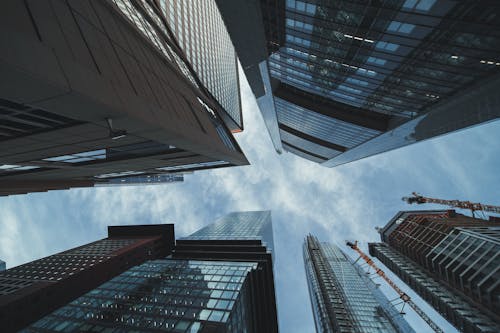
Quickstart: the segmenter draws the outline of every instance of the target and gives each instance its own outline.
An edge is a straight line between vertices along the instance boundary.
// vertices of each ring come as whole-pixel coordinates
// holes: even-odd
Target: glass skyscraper
[[[232,131],[240,131],[243,127],[239,86],[239,82],[236,53],[217,6],[214,0],[199,1],[195,0],[158,0],[161,10],[178,44],[185,54],[189,62],[203,84],[222,106],[228,116],[223,118]]]
[[[2,332],[15,332],[36,321],[60,307],[90,291],[105,282],[130,268],[150,260],[163,258],[172,252],[175,242],[173,224],[166,224],[154,225],[141,225],[108,226],[108,238],[103,239],[10,268],[0,273],[0,326]]]
[[[497,7],[484,6],[481,2],[461,2],[445,0],[402,0],[365,3],[361,1],[297,0],[217,0],[220,9],[253,92],[257,98],[265,122],[276,150],[280,152],[284,150],[328,167],[343,164],[500,117],[498,107],[500,100],[496,93],[500,80],[500,34],[500,13]],[[483,106],[477,101],[487,101]]]
[[[310,235],[306,238],[303,248],[303,253],[307,280],[317,333],[358,332],[397,332],[414,333],[414,331],[373,282],[367,277],[365,272],[335,245],[319,241],[316,237]]]
[[[8,2],[0,12],[0,30],[6,32],[0,43],[11,51],[2,55],[0,75],[0,196],[50,190],[137,182],[149,184],[167,180],[165,174],[175,174],[204,169],[249,164],[232,134],[243,129],[239,91],[237,60],[234,49],[214,1],[146,0],[112,0],[67,2],[42,0],[35,3]],[[10,25],[9,19],[18,23]]]
[[[489,221],[461,215],[451,211],[410,211],[400,212],[383,228],[379,229],[382,243],[369,243],[370,254],[376,257],[404,281],[460,331],[474,333],[500,331],[500,228],[497,221],[493,219]]]
[[[251,226],[270,223],[270,212],[242,212],[229,214],[215,223],[216,227],[209,226],[182,240],[178,240],[172,255],[164,259],[148,261],[130,269],[47,316],[27,328],[23,332],[95,331],[102,332],[120,332],[124,331],[149,332],[223,333],[238,332],[256,333],[265,332],[278,332],[271,256],[259,238],[265,228],[258,231]],[[234,234],[227,225],[236,225]],[[232,233],[236,238],[229,238]],[[226,235],[222,230],[228,230]]]
[[[249,211],[245,212],[235,212],[227,214],[213,223],[203,228],[189,236],[184,238],[186,240],[260,240],[272,254],[273,250],[273,235],[271,215],[271,211]]]

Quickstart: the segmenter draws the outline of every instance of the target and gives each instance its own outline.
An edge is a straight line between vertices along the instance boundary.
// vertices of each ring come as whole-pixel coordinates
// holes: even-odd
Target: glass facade
[[[162,13],[166,19],[177,42],[204,86],[209,90],[238,126],[242,128],[241,110],[236,53],[216,4],[214,0],[201,1],[191,0],[159,0]]]
[[[163,0],[159,1],[160,7],[152,6],[149,1],[141,0],[136,3],[129,0],[112,0],[121,11],[166,58],[171,61],[184,76],[197,88],[204,87],[209,91],[232,120],[233,124],[226,122],[226,125],[233,129],[243,127],[241,115],[241,106],[236,55],[228,34],[216,5],[213,1],[195,1]],[[221,121],[217,116],[213,114],[215,123]]]
[[[265,40],[268,70],[260,72],[262,79],[251,87],[256,92],[262,84],[265,88],[272,87],[272,103],[267,90],[259,105],[275,147],[279,153],[281,148],[328,167],[339,165],[410,144],[425,139],[497,118],[500,114],[493,106],[498,104],[494,87],[498,87],[500,60],[497,55],[500,50],[500,25],[498,9],[471,2],[424,0],[398,0],[367,4],[359,1],[297,0],[270,1],[262,0],[259,8],[264,33],[253,38]],[[469,106],[456,113],[455,98],[480,90],[490,80],[497,80],[490,90],[481,96],[470,97],[470,101],[495,99],[488,111],[483,108]],[[252,40],[251,36],[244,35],[235,18],[227,18],[233,39]],[[255,75],[253,68],[261,65],[261,59],[255,56],[254,62],[247,61],[245,68],[251,86]],[[225,16],[234,16],[234,9],[220,1],[220,5]],[[239,53],[247,52],[249,47],[236,43]],[[277,115],[272,125],[271,109]],[[343,149],[334,149],[330,144],[340,145]],[[324,148],[339,150],[336,155]],[[255,46],[262,45],[259,40],[254,42]],[[245,13],[238,13],[242,21]],[[277,138],[278,127],[280,139],[279,144]],[[301,139],[290,138],[291,134]],[[271,84],[266,86],[269,77]]]
[[[491,69],[498,70],[496,63],[487,67],[481,62],[488,52],[498,49],[498,38],[462,33],[467,30],[477,30],[473,22],[451,29],[451,36],[441,34],[447,25],[446,16],[462,17],[467,10],[474,10],[477,16],[483,15],[488,23],[495,24],[494,18],[477,8],[467,8],[451,2],[423,1],[394,1],[383,5],[371,14],[366,13],[364,5],[345,1],[332,2],[311,0],[307,1],[286,0],[285,45],[270,58],[272,74],[284,82],[341,102],[379,112],[409,116],[417,114],[424,108],[460,87],[487,73]],[[432,49],[440,42],[446,42],[450,47],[446,49]],[[426,44],[425,39],[432,35],[430,46]],[[483,41],[482,48],[473,48]],[[412,65],[405,68],[405,63],[411,61]],[[366,24],[366,19],[372,23]]]
[[[272,241],[270,212],[239,212],[229,214],[213,224],[202,229],[191,236],[178,241],[172,254],[165,259],[151,260],[131,268],[34,323],[21,332],[71,332],[75,331],[96,332],[143,332],[230,333],[234,332],[249,333],[278,333],[271,256],[262,245],[248,244],[247,240],[266,240],[265,234],[269,233]],[[98,243],[95,247],[101,252],[103,246]],[[93,247],[86,246],[85,251],[92,251]],[[113,251],[113,244],[108,244],[109,249]],[[117,230],[115,236],[121,236]]]
[[[60,332],[81,331],[104,332],[151,332],[162,331],[195,333],[200,332],[248,332],[251,318],[246,307],[247,302],[248,274],[257,268],[257,263],[233,262],[222,262],[166,259],[146,262],[125,272],[40,320],[21,332]]]
[[[306,133],[319,139],[348,148],[351,148],[382,133],[376,130],[372,130],[343,121],[339,120],[311,111],[276,97],[275,102],[279,122],[300,132]],[[287,142],[284,138],[282,133],[282,141]]]
[[[362,332],[414,332],[399,312],[396,311],[387,299],[377,288],[373,282],[365,277],[365,273],[355,264],[336,246],[332,244],[320,242],[313,236],[308,236],[303,248],[306,273],[317,332],[345,332],[349,331]]]
[[[274,247],[273,242],[273,236],[271,216],[271,211],[249,211],[245,212],[234,212],[226,215],[215,222],[201,229],[187,237],[181,238],[184,240],[261,240],[268,250],[272,252]]]
[[[132,225],[108,226],[108,238],[100,240],[8,269],[0,273],[0,323],[3,332],[17,332],[97,287],[103,283],[135,266],[151,260],[163,258],[171,253],[175,243],[174,238],[174,229],[172,224],[149,224],[145,225]],[[53,328],[55,332],[66,331],[76,331],[76,329],[66,328],[67,324]]]

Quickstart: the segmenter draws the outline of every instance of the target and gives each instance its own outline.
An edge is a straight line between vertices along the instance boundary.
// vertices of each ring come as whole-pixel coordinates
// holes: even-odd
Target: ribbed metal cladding
[[[459,292],[448,287],[418,264],[395,249],[384,243],[370,243],[369,248],[370,254],[378,259],[425,300],[438,312],[460,331],[467,333],[496,333],[500,331],[500,325],[485,314],[475,305],[471,303]]]
[[[399,212],[381,231],[382,244],[369,244],[370,254],[375,256],[407,283],[460,331],[465,332],[499,332],[500,316],[499,291],[500,279],[498,272],[500,268],[500,225],[493,220],[485,220],[458,214],[452,210],[447,211],[413,211]]]

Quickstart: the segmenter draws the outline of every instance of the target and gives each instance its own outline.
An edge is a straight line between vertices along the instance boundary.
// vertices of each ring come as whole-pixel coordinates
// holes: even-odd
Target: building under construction
[[[308,235],[303,246],[303,253],[310,296],[316,329],[317,333],[356,332],[402,332],[409,333],[414,331],[405,320],[371,280],[362,270],[359,265],[353,262],[334,244],[319,242],[316,237]]]
[[[434,210],[432,211],[406,211],[400,212],[379,230],[382,242],[369,244],[370,254],[376,257],[404,281],[453,325],[462,332],[500,332],[500,223],[493,217],[487,220],[470,217],[457,213],[453,210]]]

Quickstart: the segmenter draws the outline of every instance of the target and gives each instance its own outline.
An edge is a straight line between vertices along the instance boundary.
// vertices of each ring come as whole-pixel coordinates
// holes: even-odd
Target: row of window
[[[202,269],[219,271],[248,272],[256,267],[254,263],[213,262],[176,260],[155,260],[133,268],[67,305],[32,325],[29,329],[35,331],[39,329],[54,331],[79,330],[88,329],[97,324],[107,327],[115,328],[119,331],[130,329],[156,330],[160,329],[178,332],[186,332],[195,333],[202,329],[206,322],[227,323],[232,313],[240,317],[238,292],[227,286],[219,291],[207,281],[205,289],[194,289],[184,283],[197,276],[193,271]],[[150,275],[159,273],[172,278],[153,279]],[[235,285],[242,286],[243,280]]]

